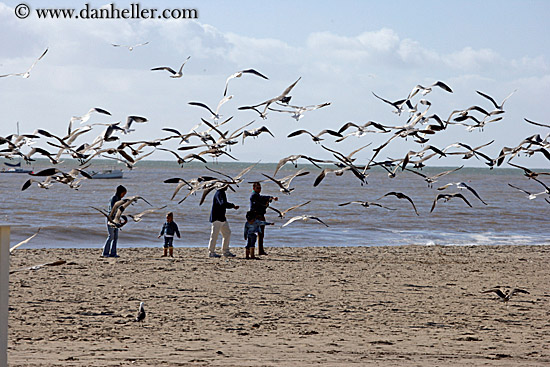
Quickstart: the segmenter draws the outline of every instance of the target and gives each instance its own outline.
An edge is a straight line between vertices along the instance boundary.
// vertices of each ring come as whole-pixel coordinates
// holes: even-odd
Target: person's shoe
[[[236,255],[230,252],[227,252],[222,255],[225,257],[236,257]]]
[[[219,258],[222,256],[216,253],[212,252],[210,254],[209,252],[209,257],[212,258]]]
[[[109,257],[117,258],[121,257],[118,255],[110,255]]]
[[[260,252],[259,251],[258,255],[262,255],[267,256],[268,254],[264,251]]]

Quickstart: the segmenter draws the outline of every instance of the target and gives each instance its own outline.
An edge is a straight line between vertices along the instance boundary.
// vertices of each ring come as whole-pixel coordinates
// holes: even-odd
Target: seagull
[[[280,218],[284,218],[286,213],[290,211],[306,205],[310,203],[312,201],[308,201],[294,206],[293,206],[285,210],[281,211],[273,207],[269,206],[267,208],[277,212]]]
[[[509,183],[508,184],[509,186],[514,188],[528,195],[527,197],[529,200],[533,200],[536,199],[537,196],[548,193],[545,191],[538,193],[531,193],[525,190],[513,185]]]
[[[110,112],[104,109],[100,108],[91,108],[87,113],[82,116],[73,116],[70,121],[71,123],[74,122],[78,121],[82,124],[86,122],[90,119],[92,113],[98,113],[107,115],[111,116]]]
[[[446,202],[453,198],[457,197],[461,199],[470,207],[473,207],[461,193],[454,193],[452,194],[438,194],[434,200],[431,208],[430,213],[435,209],[436,204],[438,200],[442,199]]]
[[[498,296],[499,296],[502,302],[508,302],[513,295],[520,293],[531,294],[527,291],[522,289],[516,288],[510,289],[512,290],[507,290],[503,292],[500,288],[495,288],[487,290],[480,292],[483,293],[494,293]]]
[[[379,200],[383,198],[384,197],[389,196],[391,195],[396,197],[399,199],[405,199],[410,202],[417,216],[419,214],[414,203],[411,198],[404,194],[400,192],[389,192],[387,193],[378,199]]]
[[[219,110],[222,105],[234,97],[230,95],[221,99],[217,107],[215,112],[209,107],[205,104],[201,102],[188,102],[189,106],[190,105],[201,107],[206,109],[212,114],[212,118],[215,122],[216,121],[220,119],[221,115],[219,115]]]
[[[178,72],[169,67],[164,66],[162,67],[156,67],[151,69],[151,71],[154,71],[165,70],[172,74],[172,75],[169,76],[172,78],[181,78],[183,75],[183,68],[186,63],[190,58],[192,56],[188,56],[179,69]]]
[[[140,123],[145,123],[149,120],[147,118],[139,116],[133,116],[131,115],[127,117],[127,119],[126,124],[122,127],[121,127],[123,134],[127,134],[136,130],[130,128],[133,122]]]
[[[301,158],[304,159],[308,160],[314,165],[318,168],[321,169],[321,167],[315,163],[327,163],[326,161],[313,158],[304,155],[298,154],[296,155],[292,155],[281,159],[278,163],[276,167],[275,171],[273,175],[275,176],[280,168],[286,164],[286,163],[291,162],[293,163],[296,168],[297,166],[297,160]]]
[[[135,317],[135,322],[143,322],[146,316],[146,313],[144,307],[144,302],[140,302],[140,304],[138,314],[136,318]]]
[[[27,243],[35,237],[37,236],[40,231],[41,228],[39,227],[36,233],[31,236],[28,238],[20,242],[9,249],[9,253],[11,254],[14,250],[23,245]]]
[[[295,189],[293,188],[289,188],[291,181],[296,177],[305,175],[309,174],[309,172],[305,172],[301,169],[295,173],[284,178],[280,179],[276,179],[272,177],[262,173],[262,175],[276,183],[280,188],[280,191],[284,193],[289,194]]]
[[[351,169],[350,165],[342,168],[324,168],[321,172],[316,178],[314,182],[313,186],[316,187],[320,184],[327,174],[332,173],[333,173],[337,176],[341,176],[347,171]]]
[[[303,134],[307,134],[311,136],[312,139],[316,144],[325,139],[320,138],[321,135],[328,134],[341,138],[342,136],[341,134],[333,130],[327,129],[325,129],[321,131],[317,134],[315,135],[308,131],[303,129],[302,129],[295,131],[286,136],[289,138]]]
[[[21,191],[23,191],[27,189],[33,182],[37,183],[38,187],[45,189],[49,189],[53,184],[55,182],[51,176],[47,177],[44,181],[40,181],[32,179],[27,180],[22,187]]]
[[[300,216],[296,216],[287,221],[286,223],[281,226],[281,228],[285,227],[294,222],[300,220],[305,221],[314,220],[326,226],[326,227],[330,227],[319,218],[314,216],[308,215],[302,215]]]
[[[393,102],[392,102],[381,97],[380,97],[373,92],[371,93],[377,98],[393,106],[396,110],[397,111],[391,111],[393,112],[399,115],[400,115],[403,110],[404,107],[406,106],[412,109],[413,107],[409,100],[408,99],[404,99]]]
[[[530,120],[529,120],[526,118],[524,118],[525,121],[531,124],[533,124],[539,126],[550,128],[550,125],[540,123]]]
[[[410,172],[412,172],[424,178],[424,179],[428,184],[429,188],[433,186],[433,183],[437,182],[437,179],[441,177],[451,173],[459,170],[463,168],[465,166],[462,166],[458,167],[458,168],[446,171],[444,171],[432,176],[428,176],[416,171],[406,168],[404,169]]]
[[[358,204],[366,208],[373,206],[375,206],[383,208],[389,210],[397,210],[392,208],[386,207],[378,203],[366,201],[350,201],[352,202],[347,202],[339,204],[337,205],[340,206],[346,206],[350,204]]]
[[[291,117],[298,121],[303,117],[305,112],[310,111],[311,111],[324,107],[328,106],[332,103],[328,102],[316,105],[302,106],[297,106],[281,104],[280,102],[275,102],[280,106],[287,106],[293,110],[284,110],[272,108],[269,108],[269,110],[277,112],[287,113],[291,113]]]
[[[411,99],[413,97],[419,92],[423,95],[425,95],[431,92],[432,91],[432,87],[438,87],[450,93],[453,93],[452,89],[443,82],[439,81],[438,81],[428,87],[424,87],[420,85],[415,86],[409,95],[407,99]]]
[[[493,110],[493,115],[496,111],[501,112],[503,112],[503,106],[507,99],[513,95],[517,90],[518,89],[516,89],[505,98],[499,106],[494,99],[490,96],[482,92],[478,91],[476,91],[478,94],[488,99],[494,105],[496,110],[494,112]]]
[[[351,127],[355,127],[357,130],[337,140],[337,142],[344,140],[347,137],[352,135],[360,137],[364,135],[368,132],[376,132],[380,133],[381,132],[385,133],[390,131],[382,125],[373,121],[369,121],[362,125],[358,125],[352,122],[349,122],[343,125],[337,132],[341,134]],[[367,130],[368,126],[372,126],[378,130],[380,131],[372,130]]]
[[[224,93],[223,95],[226,96],[227,92],[228,86],[229,81],[234,78],[238,78],[242,77],[243,74],[251,74],[256,75],[267,80],[269,79],[269,78],[257,71],[253,69],[245,69],[247,70],[242,70],[235,73],[229,76],[226,81]]]
[[[204,163],[208,162],[203,158],[196,154],[189,154],[183,157],[182,157],[176,152],[169,149],[163,148],[157,148],[157,150],[160,150],[167,151],[173,154],[177,159],[177,163],[182,167],[184,163],[188,163],[194,159],[198,160]]]
[[[462,189],[464,188],[469,190],[474,196],[480,200],[483,204],[488,205],[485,201],[482,200],[475,190],[464,182],[458,182],[454,183],[449,183],[445,185],[438,188],[436,189],[439,190],[443,190],[453,185],[455,185],[458,187],[456,188]]]
[[[540,175],[550,175],[550,172],[536,172],[529,169],[525,167],[521,166],[508,162],[508,164],[515,167],[523,170],[524,171],[524,175],[529,178],[535,178],[539,176]]]
[[[243,131],[242,136],[242,144],[244,144],[244,142],[245,138],[249,136],[256,137],[260,135],[263,132],[270,134],[273,138],[274,136],[271,132],[266,126],[262,126],[262,127],[250,130],[247,130]]]
[[[275,97],[263,102],[256,105],[239,107],[238,109],[241,110],[251,109],[255,110],[260,113],[260,116],[265,119],[268,107],[273,103],[278,102],[288,103],[291,97],[288,94],[302,78],[300,76],[298,79],[283,91],[281,95]],[[261,112],[255,108],[265,105],[263,112]]]
[[[129,206],[139,200],[143,200],[144,201],[151,206],[151,205],[147,200],[140,196],[133,196],[128,198],[124,198],[114,203],[110,212],[108,213],[100,209],[93,207],[91,207],[107,217],[108,221],[109,221],[109,225],[116,227],[120,226],[123,211]]]
[[[133,51],[134,48],[140,46],[146,45],[150,42],[148,41],[146,42],[134,45],[128,45],[112,44],[112,46],[117,47],[124,47],[128,48],[129,51]]]
[[[10,74],[0,75],[0,79],[1,77],[16,76],[21,76],[24,78],[28,78],[30,77],[30,73],[31,71],[38,61],[40,61],[48,51],[48,48],[47,48],[38,59],[34,61],[34,62],[31,66],[26,72],[20,73],[14,73]]]
[[[147,214],[154,213],[167,207],[165,204],[164,206],[163,206],[159,208],[148,209],[137,214],[129,214],[128,216],[134,220],[134,222],[139,222],[142,220],[143,216]]]

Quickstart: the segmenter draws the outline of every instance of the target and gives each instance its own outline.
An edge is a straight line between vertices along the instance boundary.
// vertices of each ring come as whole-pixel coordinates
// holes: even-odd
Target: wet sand
[[[550,366],[550,246],[480,246],[474,247],[404,246],[400,247],[314,248],[269,248],[269,256],[257,261],[242,259],[244,249],[234,248],[237,258],[206,258],[206,249],[175,248],[175,258],[161,258],[162,248],[120,249],[120,258],[100,258],[100,249],[68,249],[16,250],[11,258],[8,359],[10,366],[346,366],[354,365],[406,366]],[[531,293],[515,295],[506,305],[494,293],[482,294],[481,290],[497,286],[521,287]],[[144,301],[147,315],[144,324],[134,322],[140,301]],[[65,259],[65,264],[30,270],[24,268]]]

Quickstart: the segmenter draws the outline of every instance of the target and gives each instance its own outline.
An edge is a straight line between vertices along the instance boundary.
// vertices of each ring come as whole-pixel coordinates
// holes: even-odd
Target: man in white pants
[[[209,257],[221,257],[215,251],[216,244],[220,231],[222,234],[223,239],[222,244],[222,255],[228,257],[232,257],[236,256],[229,251],[229,245],[231,233],[227,220],[225,216],[227,208],[239,209],[239,206],[233,204],[228,202],[226,196],[226,190],[228,186],[227,185],[215,192],[212,208],[210,216],[210,222],[212,223],[210,240],[209,245]]]

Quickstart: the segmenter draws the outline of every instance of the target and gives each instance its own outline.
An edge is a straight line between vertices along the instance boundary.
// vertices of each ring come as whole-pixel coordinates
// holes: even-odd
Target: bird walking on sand
[[[498,296],[499,296],[501,301],[504,302],[508,302],[511,298],[514,295],[519,293],[530,294],[528,291],[522,289],[516,288],[514,288],[510,290],[505,290],[504,292],[498,287],[497,286],[496,288],[485,290],[480,293],[494,293]]]
[[[136,318],[135,317],[135,322],[143,322],[146,316],[146,313],[144,307],[144,302],[140,302],[140,304],[138,314]]]

